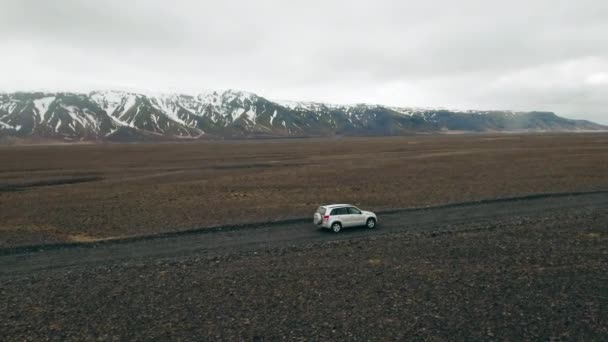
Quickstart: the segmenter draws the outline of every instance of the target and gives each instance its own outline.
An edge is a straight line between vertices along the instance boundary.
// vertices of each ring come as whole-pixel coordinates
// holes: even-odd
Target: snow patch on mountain
[[[270,118],[270,125],[272,125],[274,120],[277,115],[277,111],[276,108]]]
[[[95,103],[109,115],[113,115],[117,108],[122,104],[124,99],[128,96],[129,93],[118,91],[97,91],[90,93],[91,100]]]
[[[117,125],[120,126],[130,127],[135,128],[135,126],[131,123],[129,123],[125,121],[123,121],[118,118],[114,116],[110,115],[111,120]]]
[[[162,112],[168,117],[172,120],[180,123],[181,124],[185,124],[185,122],[179,118],[178,113],[180,106],[179,99],[174,95],[164,96],[153,97],[149,100],[153,106]]]
[[[248,120],[254,123],[256,122],[256,118],[257,116],[255,110],[255,106],[250,106],[250,107],[245,113],[247,117]]]
[[[69,115],[72,119],[74,121],[80,122],[82,125],[81,119],[79,115],[79,108],[74,106],[62,106],[62,108],[66,109]]]
[[[10,114],[11,112],[12,114],[18,104],[18,102],[14,101],[8,101],[8,102],[0,104],[0,110]]]
[[[127,94],[122,100],[122,101],[119,107],[115,110],[113,115],[120,119],[126,115],[128,111],[129,111],[135,106],[137,98],[137,96],[133,94]],[[136,114],[133,117],[129,123],[130,124],[128,125],[133,127],[133,121],[137,114],[139,109],[137,108]]]
[[[54,96],[47,96],[49,97],[44,97],[39,99],[35,99],[33,102],[39,116],[41,122],[45,120],[45,116],[52,102],[56,100]]]
[[[306,101],[277,100],[273,101],[282,106],[293,110],[298,109],[303,109],[312,111],[316,111],[326,109],[342,109],[347,110],[354,106],[352,105],[343,105],[339,104],[325,103]]]
[[[12,126],[1,121],[0,122],[0,127],[4,128],[5,129],[13,129],[13,126]]]

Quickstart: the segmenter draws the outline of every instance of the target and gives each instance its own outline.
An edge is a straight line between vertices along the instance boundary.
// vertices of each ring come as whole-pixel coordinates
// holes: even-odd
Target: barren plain
[[[546,134],[541,135],[469,135],[368,138],[310,139],[202,142],[194,143],[41,145],[0,147],[0,247],[76,241],[90,241],[218,226],[308,217],[320,203],[349,202],[371,210],[425,206],[539,193],[607,190],[608,183],[608,134]]]

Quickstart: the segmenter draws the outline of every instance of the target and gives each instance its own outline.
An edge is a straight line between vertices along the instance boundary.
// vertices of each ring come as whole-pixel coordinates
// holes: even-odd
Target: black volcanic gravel
[[[528,216],[467,225],[437,227],[436,232],[379,235],[368,238],[218,254],[202,253],[163,259],[140,259],[92,267],[76,267],[46,270],[24,275],[3,276],[0,280],[0,341],[84,340],[223,340],[227,341],[324,340],[523,340],[565,340],[608,341],[608,209],[565,211],[554,217]]]

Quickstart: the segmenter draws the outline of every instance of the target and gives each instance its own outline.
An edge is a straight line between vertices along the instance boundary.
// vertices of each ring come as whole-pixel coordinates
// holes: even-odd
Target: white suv
[[[320,206],[315,213],[313,219],[314,224],[323,228],[330,229],[336,233],[340,232],[342,228],[357,226],[365,226],[371,229],[375,228],[377,224],[377,217],[373,212],[363,211],[354,206],[347,204],[333,204]]]

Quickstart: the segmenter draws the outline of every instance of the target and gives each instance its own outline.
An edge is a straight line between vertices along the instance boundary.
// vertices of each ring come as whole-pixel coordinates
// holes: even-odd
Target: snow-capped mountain
[[[398,135],[424,132],[428,133],[448,131],[561,131],[604,130],[608,128],[586,121],[565,119],[548,112],[474,111],[454,111],[442,109],[399,108],[376,105],[337,105],[313,102],[271,101],[252,93],[233,90],[220,91],[208,91],[195,95],[171,94],[148,94],[118,91],[96,91],[89,93],[56,93],[24,92],[0,94],[0,136],[39,137],[74,141],[83,140],[143,140],[217,138],[277,136],[376,135]]]

